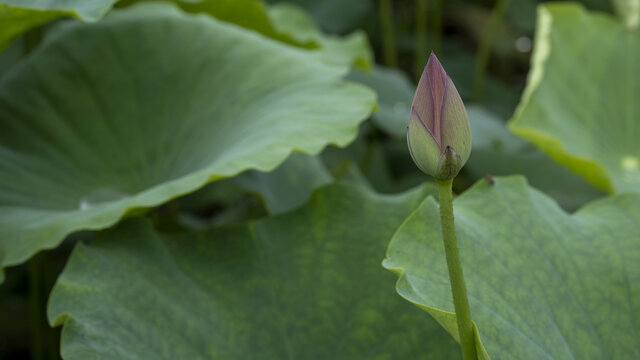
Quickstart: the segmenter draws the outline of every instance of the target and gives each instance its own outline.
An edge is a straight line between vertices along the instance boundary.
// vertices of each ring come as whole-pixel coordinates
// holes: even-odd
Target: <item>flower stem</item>
[[[464,360],[477,360],[474,336],[469,304],[459,252],[454,221],[452,187],[453,179],[441,181],[437,180],[439,194],[440,214],[444,245],[452,292],[454,305],[457,321],[460,342]]]
[[[385,65],[393,68],[397,67],[397,55],[393,17],[393,10],[391,0],[379,0],[379,9],[378,9],[382,34],[382,44],[384,60]]]

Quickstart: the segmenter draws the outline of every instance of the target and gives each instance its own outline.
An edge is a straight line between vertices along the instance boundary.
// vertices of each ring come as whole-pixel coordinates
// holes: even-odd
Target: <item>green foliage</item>
[[[2,0],[0,3],[0,23],[2,26],[0,29],[0,50],[2,50],[13,38],[30,29],[47,22],[65,16],[72,16],[88,22],[94,22],[101,18],[111,7],[118,0],[94,0],[90,1],[82,0],[58,0],[54,1],[40,0]]]
[[[67,234],[80,229],[98,229],[110,226],[123,216],[194,190],[213,180],[234,175],[246,169],[271,170],[283,161],[293,149],[314,154],[330,143],[344,146],[356,135],[358,125],[372,109],[375,95],[365,88],[338,80],[348,71],[346,65],[326,64],[318,52],[297,50],[209,17],[187,15],[168,5],[155,4],[117,11],[98,24],[65,23],[39,48],[0,82],[0,118],[2,122],[0,161],[0,265],[21,263],[37,250],[56,246]]]
[[[0,319],[0,358],[5,359],[232,359],[457,359],[461,356],[436,202],[434,184],[412,163],[407,146],[407,127],[415,85],[406,74],[420,73],[430,49],[438,55],[465,101],[473,96],[477,104],[466,103],[473,140],[471,158],[453,184],[458,235],[476,330],[462,320],[466,336],[475,331],[480,359],[638,359],[640,258],[640,151],[637,95],[640,91],[638,25],[640,0],[614,0],[618,17],[588,11],[576,4],[542,4],[535,24],[536,0],[499,1],[493,10],[487,1],[392,1],[354,0],[292,0],[293,4],[253,0],[0,0]],[[509,132],[504,120],[511,116],[525,85],[533,30],[537,34],[528,85],[510,127],[520,138]],[[589,9],[613,12],[611,0],[581,0]],[[373,53],[393,59],[394,70],[374,64]],[[453,223],[445,210],[448,245],[453,244]],[[401,274],[394,292],[393,275],[379,264]],[[463,287],[455,286],[457,300],[465,297]],[[527,177],[498,178],[515,173]]]
[[[577,4],[550,4],[539,7],[537,35],[529,80],[521,103],[511,125],[513,131],[530,140],[556,160],[582,176],[597,187],[609,192],[640,191],[640,113],[636,94],[640,93],[640,64],[637,60],[640,53],[640,39],[637,32],[628,31],[622,22],[608,15],[588,12]]]
[[[567,214],[546,196],[528,187],[523,178],[495,179],[494,186],[486,181],[480,182],[454,201],[454,207],[459,243],[473,317],[489,356],[498,359],[630,359],[640,357],[640,351],[637,345],[640,317],[637,307],[640,291],[636,285],[640,279],[640,228],[636,225],[640,220],[640,194],[621,195],[594,202],[572,215]],[[393,237],[384,266],[400,275],[396,290],[406,299],[427,311],[454,337],[457,331],[439,224],[435,219],[438,215],[438,204],[430,197],[406,221]]]
[[[89,244],[78,244],[52,293],[48,311],[50,323],[63,326],[62,356],[69,359],[275,359],[456,359],[458,351],[451,338],[431,319],[420,315],[419,310],[406,305],[389,286],[394,278],[378,265],[389,237],[425,196],[422,188],[401,195],[381,196],[354,186],[336,185],[319,190],[305,207],[295,212],[247,224],[176,235],[160,235],[145,220],[128,220],[114,229],[99,233]]]

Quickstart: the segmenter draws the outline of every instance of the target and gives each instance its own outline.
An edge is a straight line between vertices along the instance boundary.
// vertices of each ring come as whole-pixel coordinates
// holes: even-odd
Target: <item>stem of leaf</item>
[[[379,13],[382,36],[382,42],[384,61],[385,65],[389,67],[396,68],[397,66],[397,54],[395,38],[391,0],[379,0]]]
[[[456,316],[461,347],[464,360],[477,360],[475,342],[469,304],[457,240],[454,220],[452,186],[453,179],[443,181],[437,180],[439,194],[440,214],[446,259],[448,268]]]
[[[428,23],[427,20],[427,0],[417,0],[416,13],[416,20],[415,37],[416,41],[415,46],[415,78],[417,83],[421,76],[427,60],[427,56],[428,52],[427,47],[427,27]]]
[[[441,56],[441,47],[442,29],[443,7],[443,0],[434,0],[432,4],[433,8],[431,20],[432,45],[432,49],[437,55]]]
[[[29,284],[29,311],[32,335],[32,359],[36,360],[40,360],[44,359],[43,334],[41,327],[41,318],[43,315],[41,311],[41,296],[40,292],[41,286],[41,278],[42,270],[39,253],[33,257],[29,262],[28,268]]]
[[[486,71],[490,54],[491,46],[505,12],[511,0],[498,0],[492,12],[487,25],[481,37],[477,55],[475,61],[473,81],[473,94],[472,98],[474,102],[481,102],[484,95],[484,91]]]

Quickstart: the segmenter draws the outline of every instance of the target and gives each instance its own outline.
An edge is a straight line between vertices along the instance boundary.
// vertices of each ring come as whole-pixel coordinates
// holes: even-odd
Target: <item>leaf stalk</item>
[[[491,14],[484,32],[482,33],[475,61],[472,88],[472,98],[474,102],[479,102],[483,101],[485,84],[486,72],[491,52],[491,47],[493,43],[501,22],[508,7],[511,0],[498,0]]]
[[[44,335],[41,326],[41,320],[44,316],[41,310],[41,287],[42,273],[41,254],[36,254],[29,262],[28,268],[29,288],[29,313],[31,332],[31,340],[32,344],[31,355],[33,360],[40,360],[44,359],[44,343],[43,339]]]
[[[416,23],[415,32],[415,65],[414,63],[415,71],[415,76],[417,83],[419,81],[424,69],[424,65],[427,61],[427,52],[423,50],[428,48],[427,39],[427,32],[428,20],[427,13],[428,11],[427,0],[417,0],[415,18]]]
[[[393,68],[397,68],[397,53],[395,35],[393,16],[393,9],[391,0],[379,0],[379,15],[382,34],[382,44],[384,60],[384,64],[389,67]]]

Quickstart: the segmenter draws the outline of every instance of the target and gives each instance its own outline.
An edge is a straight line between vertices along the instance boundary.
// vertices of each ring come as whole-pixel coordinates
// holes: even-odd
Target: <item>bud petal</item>
[[[407,140],[409,149],[413,160],[420,170],[427,174],[434,175],[436,171],[441,151],[439,146],[430,132],[423,123],[415,109],[412,109],[410,121],[407,134]]]
[[[447,77],[447,81],[443,105],[441,123],[441,132],[442,136],[441,147],[451,146],[460,154],[462,161],[463,166],[468,159],[471,151],[471,135],[470,126],[466,110],[461,98],[451,79]]]
[[[441,145],[441,127],[440,125],[441,113],[448,76],[433,53],[432,53],[422,74],[415,93],[412,106],[425,126],[433,136],[436,142]]]
[[[454,178],[459,172],[463,166],[464,162],[460,154],[451,146],[446,146],[440,157],[434,177],[437,180],[449,180]]]

